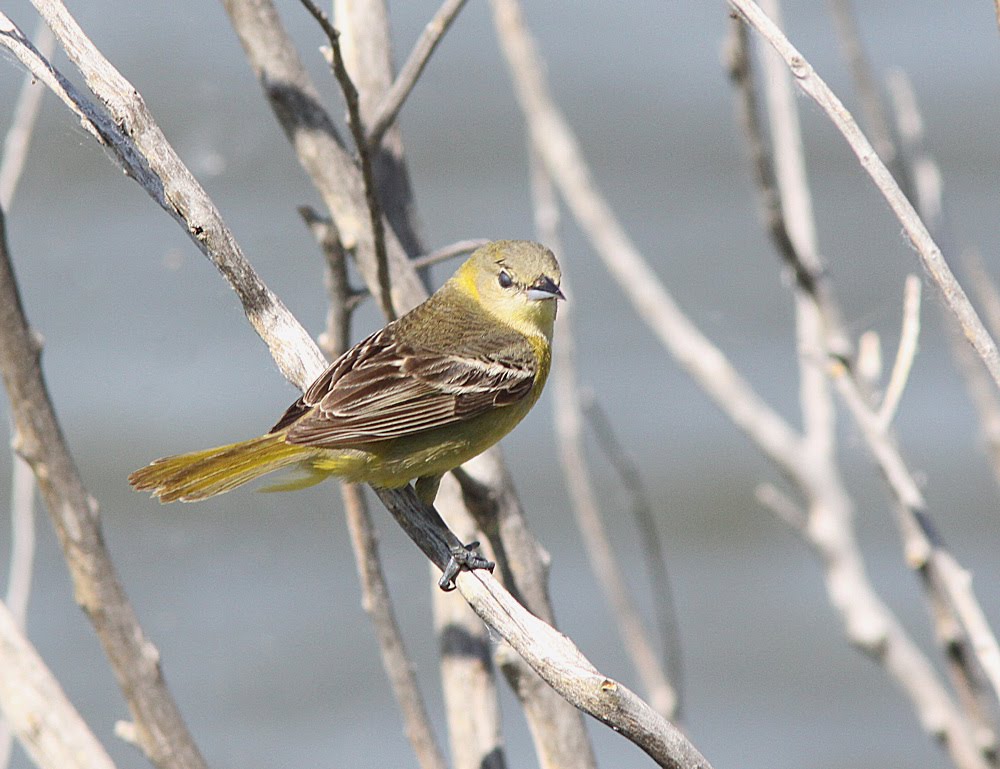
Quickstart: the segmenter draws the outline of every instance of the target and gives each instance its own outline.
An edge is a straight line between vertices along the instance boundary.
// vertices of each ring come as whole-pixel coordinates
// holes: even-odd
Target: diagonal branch
[[[727,0],[747,22],[759,32],[782,58],[792,73],[799,87],[825,111],[844,138],[895,213],[927,272],[938,286],[945,302],[957,319],[966,337],[983,360],[996,384],[1000,388],[1000,352],[951,270],[927,228],[846,108],[784,34],[753,0]]]
[[[27,323],[7,247],[3,215],[0,211],[0,370],[9,397],[15,428],[14,449],[31,465],[69,566],[77,601],[87,614],[96,631],[113,668],[137,728],[138,743],[159,769],[204,769],[205,764],[167,688],[159,662],[159,653],[146,637],[127,598],[104,542],[96,501],[88,494],[63,437],[40,367],[40,346]]]
[[[367,132],[367,141],[370,147],[378,147],[387,129],[394,123],[401,108],[418,80],[431,56],[467,0],[445,0],[425,28],[388,92],[380,100]]]

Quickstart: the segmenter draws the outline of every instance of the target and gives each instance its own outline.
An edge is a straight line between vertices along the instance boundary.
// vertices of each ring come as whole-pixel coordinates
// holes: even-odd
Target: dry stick
[[[425,28],[389,90],[382,96],[372,118],[367,133],[368,146],[376,147],[380,144],[385,131],[394,123],[403,104],[417,82],[429,59],[467,0],[445,0]]]
[[[665,718],[676,719],[679,708],[679,698],[660,661],[624,578],[624,572],[613,551],[607,529],[602,518],[584,452],[583,413],[575,363],[575,342],[572,330],[573,313],[571,303],[563,306],[553,353],[552,398],[554,423],[566,487],[572,501],[572,507],[587,553],[591,568],[613,613],[618,634],[630,658],[637,677],[646,689],[650,704]],[[562,251],[558,236],[559,222],[558,203],[550,180],[533,152],[532,181],[536,226],[540,240],[558,253]]]
[[[710,766],[693,745],[673,726],[622,684],[600,674],[568,638],[529,612],[509,594],[491,574],[483,570],[460,572],[456,578],[458,589],[476,612],[492,629],[501,635],[538,675],[572,704],[610,726],[650,755],[660,766],[690,769]],[[423,505],[409,486],[402,489],[375,489],[377,494],[395,515],[405,513],[405,520],[398,519],[405,529],[416,526],[425,532],[418,543],[424,552],[439,568],[443,568],[451,556],[448,543],[440,537],[430,521],[434,516],[434,510]]]
[[[493,645],[489,629],[467,603],[458,596],[434,588],[432,594],[433,622],[440,654],[439,674],[444,700],[448,736],[453,769],[505,769],[507,763],[504,747],[496,671],[493,660]],[[458,482],[451,474],[443,478],[439,491],[440,507],[447,523],[464,542],[482,537],[475,521],[461,502],[462,496]],[[483,545],[483,553],[493,561],[492,547]]]
[[[611,420],[592,392],[585,391],[581,394],[583,411],[602,451],[619,476],[623,487],[631,499],[630,508],[637,527],[654,597],[654,608],[662,642],[667,677],[677,695],[677,714],[683,713],[683,679],[682,648],[678,628],[676,604],[667,569],[665,557],[652,506],[636,460],[622,445],[617,436]]]
[[[860,110],[875,149],[905,191],[910,190],[904,165],[900,162],[893,139],[888,116],[862,42],[860,33],[850,0],[828,0],[828,4],[841,51],[851,76],[859,101]]]
[[[114,769],[114,763],[70,702],[59,684],[4,604],[0,603],[0,676],[0,710],[31,760],[39,769]]]
[[[59,0],[35,0],[34,4],[51,28],[70,59],[83,75],[88,86],[101,102],[111,120],[64,83],[84,126],[110,148],[122,167],[176,220],[182,225],[199,248],[240,293],[239,298],[253,327],[268,345],[279,367],[290,381],[308,384],[323,370],[324,360],[307,333],[263,283],[249,265],[211,200],[169,145],[138,92],[95,47]],[[42,60],[42,69],[52,69]]]
[[[365,135],[360,112],[358,92],[345,66],[337,30],[331,25],[325,13],[310,0],[299,0],[317,21],[329,40],[332,52],[331,67],[340,86],[348,109],[348,124],[353,137],[360,164],[371,228],[377,266],[378,300],[383,313],[389,321],[397,317],[393,307],[381,207],[376,189],[371,154]]]
[[[34,510],[36,485],[31,467],[14,452],[11,487],[11,531],[6,603],[17,626],[22,631],[25,627],[27,608],[31,590],[35,549],[35,521]],[[0,213],[9,212],[27,156],[45,89],[36,83],[30,73],[26,73],[15,107],[12,120],[3,142],[3,153],[0,159]],[[13,739],[13,735],[6,720],[0,719],[0,769],[9,767]],[[45,58],[49,58],[54,47],[54,36],[40,19],[35,34],[35,46]]]
[[[345,149],[332,120],[324,108],[318,90],[311,80],[271,0],[222,0],[249,61],[281,126],[295,150],[296,156],[321,196],[327,209],[336,221],[344,247],[353,254],[366,284],[374,296],[380,291],[378,268],[363,180],[355,160]],[[393,305],[400,312],[415,305],[427,297],[427,292],[392,227],[385,229]]]
[[[920,326],[920,313],[921,279],[915,275],[908,275],[904,287],[903,316],[897,353],[887,386],[878,411],[878,419],[883,429],[888,430],[894,418],[909,376],[917,350]]]
[[[351,543],[361,588],[362,605],[372,622],[384,669],[403,716],[406,735],[422,769],[444,769],[447,765],[434,737],[427,711],[398,625],[379,556],[377,537],[361,485],[342,483],[340,486]],[[349,343],[351,311],[357,306],[358,295],[352,291],[348,281],[346,258],[335,224],[320,217],[307,206],[299,209],[320,246],[326,261],[326,278],[329,308],[326,329],[320,340],[325,352],[332,361],[346,350]]]
[[[914,92],[903,70],[892,69],[886,79],[904,160],[910,168],[915,185],[914,197],[918,202],[918,209],[933,231],[938,232],[944,225],[941,173],[935,161],[926,148],[923,123]],[[1000,397],[979,360],[959,336],[954,323],[946,323],[951,335],[950,349],[979,416],[980,427],[991,458],[990,465],[996,481],[1000,485]],[[962,261],[974,295],[993,334],[1000,334],[1000,294],[976,251],[964,250]]]
[[[973,592],[969,573],[961,567],[944,547],[940,536],[925,513],[926,504],[916,483],[901,456],[894,440],[877,415],[867,404],[850,377],[843,372],[833,380],[851,412],[896,501],[903,546],[907,564],[918,573],[928,595],[938,637],[954,684],[976,728],[975,737],[983,757],[996,755],[998,730],[1000,723],[1000,647]]]
[[[1000,387],[1000,356],[995,343],[982,323],[923,222],[848,111],[797,49],[793,47],[784,34],[753,0],[727,0],[750,25],[754,27],[780,55],[793,74],[799,87],[823,109],[843,136],[898,218],[928,273],[941,290],[944,300],[958,320],[966,337],[983,360],[995,383]]]
[[[146,638],[129,603],[104,543],[96,501],[87,493],[64,439],[50,400],[40,367],[40,345],[26,322],[7,248],[2,213],[0,213],[0,364],[15,426],[15,450],[31,465],[63,549],[73,579],[76,601],[83,607],[97,631],[137,725],[139,744],[159,769],[203,769],[205,765],[165,685],[156,648]]]
[[[817,419],[806,418],[808,448],[813,450],[811,463],[821,476],[826,476],[840,485],[839,474],[836,470],[832,428],[832,407],[826,382],[814,381],[810,387],[804,380],[802,399],[804,407],[810,404]],[[788,115],[772,114],[772,125],[776,126],[774,141],[777,160],[784,166],[784,172],[778,174],[781,201],[785,203],[808,197],[797,119]],[[982,759],[975,752],[976,747],[968,729],[945,694],[945,699],[941,704],[947,706],[946,732],[948,746],[956,763],[960,765],[973,765]],[[800,301],[798,308],[800,332],[800,349],[804,349],[803,358],[811,354],[823,358],[823,339],[813,313],[819,306],[811,308]],[[795,111],[787,75],[774,53],[764,58],[769,70],[765,79],[769,90],[782,90],[781,98],[770,98],[772,108],[790,113]],[[860,562],[849,515],[831,516],[828,505],[816,505],[816,497],[810,494],[810,503],[815,512],[808,532],[833,525],[840,527],[855,553],[855,559]],[[814,226],[801,227],[797,237],[791,238],[796,251],[793,259],[801,258],[800,247],[815,255]],[[909,371],[906,344],[915,332],[916,318],[910,317],[898,360],[897,371]],[[770,13],[777,19],[780,11],[777,0],[768,0]],[[812,216],[807,204],[799,208],[800,216]],[[906,382],[898,379],[893,387],[899,393]],[[822,433],[818,440],[808,440],[812,430]],[[738,36],[738,46],[746,46],[746,35]],[[810,362],[804,358],[802,365],[804,373],[809,370]],[[742,87],[752,87],[752,79],[748,78]],[[917,310],[911,302],[911,315]],[[848,367],[841,365],[840,369],[848,373]],[[937,600],[938,594],[931,594],[932,601]],[[924,689],[925,696],[931,693],[931,689]],[[748,123],[748,130],[753,130],[753,125]]]
[[[918,571],[928,592],[939,641],[942,645],[952,679],[966,709],[977,726],[983,750],[995,752],[1000,731],[1000,647],[972,593],[971,579],[945,550],[939,536],[923,513],[923,501],[919,493],[907,494],[895,489],[906,540],[917,555],[906,560]],[[912,177],[916,184],[915,195],[926,214],[943,230],[944,225],[941,177],[935,162],[924,146],[922,122],[915,98],[904,74],[896,70],[890,79],[890,89],[896,109],[904,160],[912,164]],[[994,417],[995,389],[990,386],[977,398],[977,390],[983,390],[982,370],[978,360],[969,360],[964,345],[952,345],[959,367],[964,371],[971,393],[979,408],[985,426]],[[886,463],[891,460],[902,466],[902,460],[892,457],[893,444],[876,454],[884,472]],[[902,485],[906,479],[901,469],[897,486]],[[870,445],[876,439],[866,434]],[[892,441],[888,434],[883,440]]]
[[[394,79],[393,45],[387,0],[332,0],[333,16],[342,35],[341,47],[346,67],[359,91],[361,116],[364,126],[370,125],[378,104],[391,87]],[[375,185],[389,224],[409,258],[422,251],[419,225],[400,127],[394,124],[386,130],[380,144],[371,146]]]
[[[432,266],[459,256],[468,254],[488,243],[489,239],[465,239],[448,245],[413,259],[414,266],[419,269]]]

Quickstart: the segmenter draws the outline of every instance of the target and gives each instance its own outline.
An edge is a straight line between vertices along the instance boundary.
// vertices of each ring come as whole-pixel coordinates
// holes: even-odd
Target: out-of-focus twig
[[[470,253],[489,242],[487,239],[466,239],[448,245],[416,258],[412,262],[417,269],[435,265],[453,258]]]
[[[917,350],[920,330],[920,313],[921,279],[915,275],[909,275],[906,280],[904,290],[903,313],[899,342],[895,359],[888,383],[878,413],[878,419],[884,429],[888,429],[893,420],[908,379]]]
[[[13,117],[4,140],[2,159],[0,163],[0,208],[9,213],[16,188],[24,166],[45,89],[34,82],[32,74],[26,73],[13,113]],[[55,40],[51,30],[40,20],[34,36],[34,46],[42,58],[50,60]]]
[[[621,445],[610,419],[592,392],[585,391],[581,393],[583,411],[604,455],[620,477],[623,486],[630,499],[630,509],[635,520],[655,599],[654,609],[663,647],[667,677],[676,693],[677,702],[676,713],[680,715],[683,710],[683,667],[682,648],[673,591],[666,566],[666,557],[658,531],[651,502],[634,457]]]
[[[944,301],[958,320],[966,337],[983,360],[995,383],[1000,387],[1000,352],[951,270],[927,228],[846,108],[784,34],[753,0],[727,0],[749,24],[760,33],[783,59],[793,75],[798,86],[826,112],[892,209],[917,252],[926,271],[938,286]]]
[[[5,604],[0,602],[0,679],[0,711],[33,763],[41,769],[114,769],[113,762],[66,696],[60,685],[23,632]]]
[[[30,466],[15,453],[13,459],[11,491],[11,531],[6,604],[18,628],[24,630],[31,588],[35,550],[35,524],[34,509],[36,484]],[[26,159],[44,94],[44,88],[36,84],[31,74],[26,73],[15,107],[12,120],[4,139],[2,156],[0,160],[0,215],[6,215],[10,210]],[[39,21],[35,34],[35,46],[43,57],[50,58],[54,45],[54,37],[44,22]],[[9,767],[13,735],[6,720],[0,719],[0,769]]]
[[[867,404],[850,376],[842,370],[834,378],[837,388],[861,429],[863,436],[895,499],[906,561],[920,576],[928,594],[937,633],[955,686],[962,695],[961,700],[976,727],[975,737],[982,755],[996,754],[1000,711],[1000,647],[972,591],[971,578],[944,547],[942,540],[927,516],[924,498],[883,421]]]
[[[602,518],[584,452],[583,406],[577,381],[572,305],[567,302],[560,310],[561,317],[554,347],[552,376],[554,420],[566,488],[573,502],[572,508],[596,579],[612,609],[619,635],[637,675],[648,693],[650,704],[666,718],[676,720],[680,699],[660,662],[640,614],[631,596]],[[531,150],[534,161],[531,165],[536,227],[540,239],[558,253],[562,252],[559,235],[559,211],[554,189],[535,152]],[[572,286],[567,279],[563,286]]]
[[[377,267],[378,301],[384,315],[390,320],[396,317],[392,299],[382,211],[376,187],[370,146],[366,139],[360,109],[358,92],[346,68],[341,50],[339,33],[332,25],[324,12],[311,0],[299,0],[315,19],[329,40],[332,54],[331,67],[343,93],[348,112],[348,124],[355,144],[363,180]]]
[[[907,195],[910,190],[905,167],[899,160],[884,102],[879,93],[878,83],[873,76],[852,6],[851,0],[827,0],[841,50],[851,76],[858,97],[860,110],[875,149]]]
[[[381,99],[367,130],[367,141],[372,148],[377,147],[387,129],[392,125],[410,92],[416,84],[430,57],[467,0],[445,0],[425,27],[421,35],[389,90]]]
[[[0,370],[7,392],[15,429],[14,448],[32,468],[61,545],[73,580],[76,598],[90,619],[113,667],[137,727],[138,741],[144,752],[159,769],[204,769],[205,764],[166,686],[155,646],[147,639],[126,596],[104,542],[97,504],[87,491],[65,442],[41,370],[39,344],[25,317],[7,245],[3,216],[0,210]]]
[[[793,475],[808,503],[807,526],[801,531],[823,558],[829,595],[845,620],[848,636],[881,662],[908,694],[926,728],[943,740],[957,766],[981,767],[984,760],[971,729],[921,653],[875,593],[866,574],[853,526],[851,505],[838,470],[834,442],[833,406],[823,370],[815,365],[826,359],[823,326],[831,327],[830,319],[817,318],[816,311],[823,312],[822,306],[802,299],[810,299],[807,294],[797,301],[798,346],[803,380],[800,391],[805,427],[804,457],[807,463]],[[795,213],[790,204],[809,196],[804,179],[804,158],[796,116],[773,114],[777,111],[796,113],[790,81],[780,58],[770,50],[764,57],[766,71],[765,89],[782,92],[769,98],[773,139],[779,170],[776,176],[784,215],[793,225]],[[818,259],[814,225],[810,224],[791,233],[790,242],[799,253],[795,258]],[[884,632],[876,646],[863,642],[861,619],[876,620]],[[856,387],[849,362],[834,354],[835,368]],[[767,0],[767,12],[780,25],[780,7],[777,0]],[[812,216],[809,204],[797,206],[798,216]],[[735,35],[735,48],[747,47],[746,35]],[[741,89],[754,87],[750,77],[738,81]],[[898,379],[894,387],[901,391],[906,379]],[[937,718],[932,725],[930,713]]]

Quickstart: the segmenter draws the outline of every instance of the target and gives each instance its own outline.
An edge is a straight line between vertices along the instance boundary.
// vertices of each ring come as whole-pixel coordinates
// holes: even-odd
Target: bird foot
[[[451,549],[451,556],[438,583],[439,587],[446,592],[454,590],[456,586],[455,578],[463,568],[471,571],[477,569],[486,569],[492,573],[495,567],[495,563],[487,559],[476,551],[480,544],[477,540],[468,544],[456,546]]]

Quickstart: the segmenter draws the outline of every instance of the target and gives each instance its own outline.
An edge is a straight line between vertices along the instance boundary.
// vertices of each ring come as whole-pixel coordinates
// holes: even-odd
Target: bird
[[[400,489],[412,481],[419,499],[432,506],[442,476],[493,445],[519,424],[539,398],[550,368],[552,338],[558,300],[563,300],[560,266],[552,252],[541,244],[524,240],[496,240],[478,248],[435,293],[422,303],[358,343],[334,360],[264,435],[241,442],[158,459],[129,475],[129,482],[137,491],[147,491],[162,502],[202,500],[231,490],[270,472],[298,465],[305,475],[264,490],[302,489],[333,475],[347,482]]]

